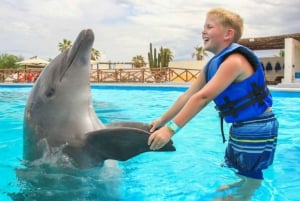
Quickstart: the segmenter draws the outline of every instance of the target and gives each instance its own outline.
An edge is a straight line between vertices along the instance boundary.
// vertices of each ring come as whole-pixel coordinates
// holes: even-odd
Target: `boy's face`
[[[204,42],[204,49],[213,53],[216,54],[227,46],[228,45],[223,42],[225,42],[226,30],[219,22],[217,18],[213,15],[208,15],[205,21],[204,28],[202,32],[202,38]]]

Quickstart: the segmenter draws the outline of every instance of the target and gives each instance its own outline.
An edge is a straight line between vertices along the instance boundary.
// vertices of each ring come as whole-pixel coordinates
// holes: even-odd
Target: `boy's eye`
[[[205,28],[203,29],[210,29],[214,27],[211,25],[207,25],[203,27]]]

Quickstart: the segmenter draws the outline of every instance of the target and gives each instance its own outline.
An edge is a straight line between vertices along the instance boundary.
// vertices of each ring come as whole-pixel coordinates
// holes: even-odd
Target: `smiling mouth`
[[[208,42],[209,40],[209,38],[203,38],[204,43]]]

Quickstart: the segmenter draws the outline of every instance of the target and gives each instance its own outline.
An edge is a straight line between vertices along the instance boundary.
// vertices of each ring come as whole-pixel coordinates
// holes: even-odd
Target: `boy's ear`
[[[227,40],[233,40],[234,39],[235,31],[234,29],[230,28],[228,28],[226,32],[224,37],[226,41]]]

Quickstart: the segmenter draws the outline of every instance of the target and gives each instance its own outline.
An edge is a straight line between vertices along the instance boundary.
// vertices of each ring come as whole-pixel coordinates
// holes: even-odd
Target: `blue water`
[[[13,197],[17,200],[40,200],[39,196],[44,196],[42,200],[128,200],[148,201],[209,200],[223,195],[230,194],[230,190],[220,193],[216,193],[216,189],[220,186],[238,181],[237,177],[232,170],[220,167],[225,147],[220,136],[219,120],[212,104],[200,113],[183,129],[172,138],[177,149],[176,152],[143,153],[125,162],[108,161],[104,167],[86,171],[71,170],[63,173],[42,165],[38,168],[28,170],[22,166],[22,134],[23,114],[27,96],[31,88],[27,86],[23,87],[5,87],[1,86],[0,92],[0,200],[7,201]],[[265,179],[262,185],[256,192],[252,200],[259,201],[291,201],[300,200],[298,193],[300,189],[300,137],[299,133],[300,121],[299,109],[300,101],[300,93],[294,92],[283,92],[273,91],[274,103],[273,109],[277,115],[280,125],[278,145],[273,165],[264,172]],[[161,115],[167,108],[185,89],[181,87],[126,87],[94,86],[92,90],[93,102],[98,117],[105,123],[128,120],[150,122]],[[225,124],[225,132],[229,126]],[[22,195],[23,199],[17,197]]]

